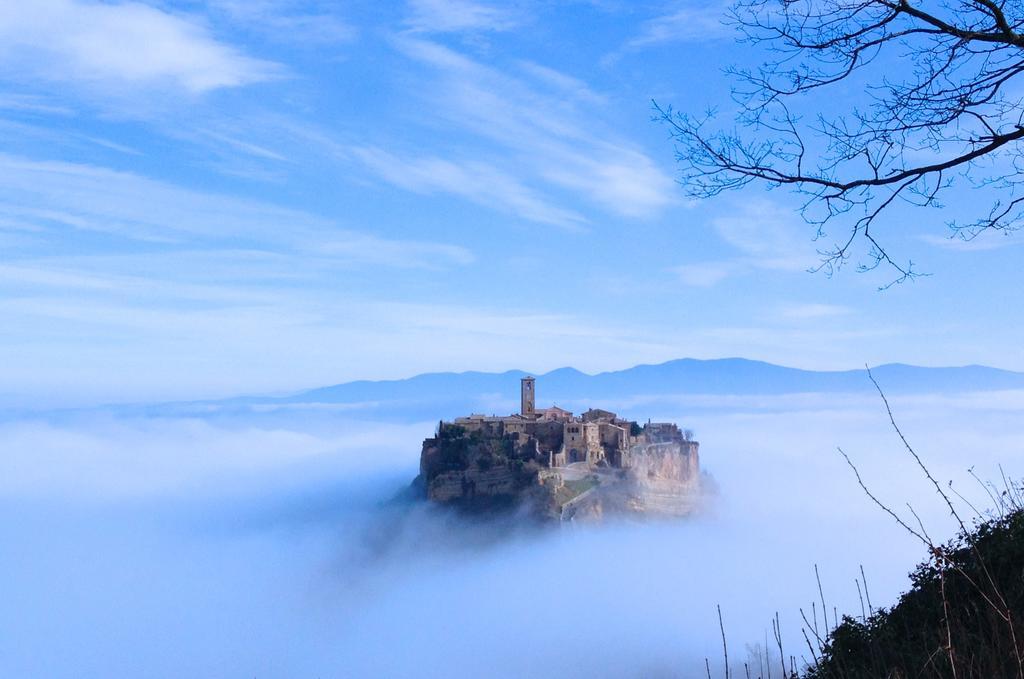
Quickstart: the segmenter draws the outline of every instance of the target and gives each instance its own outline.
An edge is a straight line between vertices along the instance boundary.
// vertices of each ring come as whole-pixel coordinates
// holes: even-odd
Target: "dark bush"
[[[1021,678],[1024,647],[1024,510],[1017,510],[981,522],[946,545],[934,547],[932,555],[911,574],[912,586],[890,610],[880,609],[862,621],[847,617],[828,635],[820,662],[805,672],[806,679],[873,679],[880,677]]]

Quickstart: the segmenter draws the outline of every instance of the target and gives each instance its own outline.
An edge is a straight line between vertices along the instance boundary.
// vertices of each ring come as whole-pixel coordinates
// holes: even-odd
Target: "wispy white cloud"
[[[540,64],[530,61],[520,61],[520,67],[525,74],[533,78],[538,85],[545,85],[552,89],[559,97],[567,96],[575,100],[595,104],[607,104],[607,97],[594,91],[585,81]]]
[[[577,228],[584,220],[581,215],[550,203],[515,178],[484,162],[470,161],[463,163],[432,156],[417,157],[409,156],[401,157],[378,148],[365,147],[355,149],[355,155],[378,176],[399,187],[420,193],[428,194],[442,192],[463,197],[473,202],[506,211],[531,221],[569,228]]]
[[[629,217],[645,217],[654,214],[671,202],[669,192],[676,187],[647,155],[634,149],[614,144],[595,143],[591,149],[595,153],[594,157],[563,148],[560,155],[550,158],[554,162],[541,168],[540,172],[542,176],[558,186],[576,191],[594,203],[602,206],[608,211]]]
[[[601,59],[601,63],[606,66],[614,65],[627,54],[664,44],[677,43],[699,43],[727,38],[730,34],[730,28],[723,22],[727,17],[728,5],[717,0],[702,4],[694,0],[683,0],[681,5],[678,1],[673,8],[641,23],[635,34],[618,48],[608,53]]]
[[[295,238],[314,226],[324,227],[327,223],[299,212],[261,203],[190,190],[130,173],[76,163],[31,160],[9,155],[0,155],[0,214],[9,221],[27,223],[51,229],[66,228],[114,233],[130,239],[169,242],[181,240],[186,236],[213,239],[236,235],[265,238]]]
[[[737,265],[732,262],[701,262],[701,263],[682,265],[673,268],[672,270],[685,285],[696,287],[712,287],[729,277],[736,271]]]
[[[684,284],[699,287],[711,287],[731,277],[759,271],[804,272],[819,262],[809,234],[796,213],[764,200],[752,200],[744,203],[732,213],[712,218],[711,224],[718,236],[737,252],[736,256],[718,261],[690,263],[672,269]]]
[[[625,217],[646,217],[657,213],[675,200],[676,187],[670,176],[637,146],[622,138],[602,121],[599,108],[594,107],[592,93],[576,79],[545,68],[528,68],[524,79],[478,62],[437,43],[407,38],[397,40],[398,47],[411,58],[432,69],[435,76],[420,92],[440,122],[500,147],[499,155],[488,149],[488,156],[502,161],[506,171],[546,186],[547,191],[567,191],[602,209]]]
[[[697,42],[721,38],[729,35],[729,28],[722,22],[726,17],[727,5],[716,2],[699,4],[689,1],[682,6],[670,12],[643,22],[637,35],[626,43],[626,49],[633,49],[673,42]]]
[[[409,14],[406,24],[415,31],[438,33],[477,31],[506,31],[521,24],[521,18],[511,10],[471,0],[408,0]]]
[[[0,95],[0,110],[67,116],[74,114],[73,110],[65,106],[54,103],[40,97],[26,94],[5,93]]]
[[[197,129],[191,132],[196,137],[205,137],[212,141],[223,145],[247,155],[274,161],[287,161],[286,157],[276,151],[256,143],[242,139],[230,134],[210,129]]]
[[[303,256],[311,262],[326,260],[357,265],[393,266],[407,268],[440,268],[473,262],[473,254],[463,246],[404,239],[388,239],[348,229],[322,217],[258,201],[246,200],[183,188],[130,173],[74,163],[36,161],[0,154],[0,230],[25,231],[40,239],[60,242],[72,231],[102,232],[132,241],[185,247],[237,251],[241,242],[252,248]]]
[[[81,137],[83,140],[89,142],[98,146],[113,150],[123,154],[138,156],[143,154],[143,152],[135,148],[106,139],[89,135]]]
[[[363,234],[341,232],[333,238],[325,240],[316,247],[320,254],[331,258],[360,263],[401,268],[413,268],[440,269],[455,265],[467,265],[476,261],[476,257],[468,248],[458,245],[411,240],[386,239]]]
[[[246,55],[241,51],[216,39],[202,22],[193,17],[172,13],[137,2],[111,4],[78,0],[34,0],[30,2],[11,2],[0,5],[0,54],[9,70],[23,76],[27,73],[51,81],[68,81],[111,88],[166,87],[197,94],[220,88],[241,86],[279,76],[283,71],[278,65]]]
[[[327,45],[352,42],[359,33],[352,24],[337,14],[336,8],[332,3],[320,2],[311,3],[294,0],[212,0],[209,4],[213,11],[224,14],[237,26],[245,27],[275,42],[286,43],[296,47],[322,47]]]
[[[765,200],[746,200],[735,212],[714,218],[711,223],[718,235],[727,243],[749,257],[751,263],[758,268],[794,271],[805,270],[809,264],[806,258],[809,251],[810,235],[796,212]]]

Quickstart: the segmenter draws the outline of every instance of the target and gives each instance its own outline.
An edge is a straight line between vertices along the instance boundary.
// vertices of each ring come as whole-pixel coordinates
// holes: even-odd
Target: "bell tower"
[[[521,415],[532,419],[535,415],[535,377],[528,376],[521,379]]]

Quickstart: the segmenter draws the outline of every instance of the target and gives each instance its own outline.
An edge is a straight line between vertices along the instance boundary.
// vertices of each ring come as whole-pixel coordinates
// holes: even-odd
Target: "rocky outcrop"
[[[631,447],[630,452],[630,470],[640,483],[654,486],[661,483],[688,484],[699,481],[699,470],[698,443],[692,441],[642,444]]]
[[[700,466],[698,458],[696,441],[681,441],[643,443],[636,445],[630,453],[630,475],[632,482],[631,510],[644,513],[682,516],[692,513],[697,507],[700,497]]]
[[[470,500],[478,497],[487,496],[517,495],[522,489],[520,475],[515,473],[506,465],[484,471],[477,469],[444,472],[436,475],[426,484],[427,499],[437,502],[444,503],[465,499]]]
[[[483,435],[479,432],[468,432],[459,427],[450,426],[441,429],[436,437],[424,441],[420,464],[420,476],[417,482],[424,490],[426,499],[443,504],[458,505],[474,508],[509,505],[519,502],[527,491],[540,484],[539,473],[541,468],[536,442],[520,442],[517,437],[506,436],[496,437]]]
[[[541,520],[566,521],[598,520],[609,515],[656,515],[683,516],[697,509],[701,495],[698,444],[672,424],[647,425],[629,437],[633,443],[612,461],[601,459],[598,464],[579,463],[560,467],[550,441],[540,441],[533,431],[511,430],[512,426],[492,426],[488,423],[475,427],[442,422],[435,437],[424,440],[419,475],[414,487],[429,501],[472,511],[516,507]]]
[[[698,445],[695,441],[645,444],[635,446],[631,453],[631,463],[630,476],[632,480],[634,511],[679,516],[690,514],[695,510],[701,496]]]

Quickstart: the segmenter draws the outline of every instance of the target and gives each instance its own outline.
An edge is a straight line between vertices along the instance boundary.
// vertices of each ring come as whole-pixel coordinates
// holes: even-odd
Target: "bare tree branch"
[[[684,186],[693,197],[706,198],[755,183],[770,187],[786,187],[804,196],[803,215],[821,239],[826,222],[845,221],[850,236],[821,251],[821,269],[830,274],[850,257],[852,247],[862,242],[868,247],[866,271],[883,264],[897,272],[897,283],[922,274],[888,254],[882,239],[869,228],[898,202],[924,207],[942,208],[941,195],[954,187],[965,186],[983,191],[982,215],[972,222],[951,224],[954,236],[969,239],[986,230],[1012,230],[1024,225],[1024,108],[1019,82],[1024,72],[1024,2],[1004,0],[737,0],[730,17],[747,42],[765,49],[770,58],[755,69],[731,69],[737,111],[733,127],[721,125],[714,110],[698,117],[654,104],[655,118],[666,124],[674,140]],[[820,98],[842,94],[850,88],[868,93],[866,108],[846,110]]]

